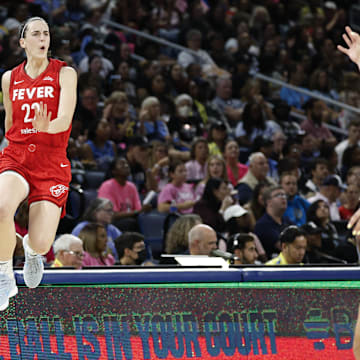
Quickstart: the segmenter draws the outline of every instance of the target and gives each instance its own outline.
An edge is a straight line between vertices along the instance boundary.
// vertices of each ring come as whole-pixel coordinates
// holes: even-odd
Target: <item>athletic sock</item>
[[[13,268],[12,260],[7,260],[9,261],[0,261],[0,272],[3,273],[7,274],[10,278],[12,278],[14,277]]]

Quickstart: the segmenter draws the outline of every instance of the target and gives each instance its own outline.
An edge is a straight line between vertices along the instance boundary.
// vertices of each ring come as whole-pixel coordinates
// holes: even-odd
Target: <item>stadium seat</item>
[[[93,200],[97,198],[97,191],[96,189],[88,188],[90,189],[85,189],[83,190],[84,196],[84,204],[85,210]]]
[[[149,213],[143,213],[139,214],[138,219],[139,226],[141,231],[145,238],[146,243],[151,246],[153,256],[159,259],[162,252],[163,242],[163,227],[167,214],[163,214],[156,211],[153,211]]]
[[[101,171],[96,171],[86,170],[84,174],[84,189],[98,189],[99,187],[105,179],[105,172]]]

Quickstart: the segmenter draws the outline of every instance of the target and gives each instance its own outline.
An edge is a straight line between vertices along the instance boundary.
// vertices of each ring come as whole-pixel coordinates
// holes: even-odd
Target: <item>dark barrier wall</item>
[[[351,351],[354,327],[360,295],[360,281],[237,282],[214,283],[210,278],[209,282],[189,283],[185,284],[175,283],[72,285],[44,285],[36,289],[19,288],[19,293],[5,312],[1,313],[0,359],[42,359],[46,360],[71,359],[225,359],[354,359]],[[199,272],[193,272],[194,279]],[[72,275],[71,279],[76,281],[76,276]]]

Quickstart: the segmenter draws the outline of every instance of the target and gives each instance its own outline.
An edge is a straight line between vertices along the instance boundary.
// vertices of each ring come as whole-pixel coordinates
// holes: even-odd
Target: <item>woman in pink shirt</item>
[[[248,166],[240,163],[239,158],[240,152],[238,143],[234,140],[230,140],[225,144],[224,157],[226,162],[227,172],[228,178],[234,187],[237,185],[239,180],[246,174],[248,170]]]
[[[158,200],[158,212],[164,212],[177,211],[181,213],[192,213],[192,209],[196,199],[195,193],[192,185],[186,183],[187,171],[184,163],[180,160],[176,160],[171,162],[169,168],[169,175],[172,181],[166,185],[162,190],[159,195]],[[176,207],[176,209],[172,209],[172,207]]]
[[[115,261],[114,257],[111,253],[107,246],[107,234],[106,229],[103,225],[96,223],[89,223],[81,230],[79,234],[79,238],[83,240],[83,246],[85,251],[82,266],[110,266],[114,265]]]

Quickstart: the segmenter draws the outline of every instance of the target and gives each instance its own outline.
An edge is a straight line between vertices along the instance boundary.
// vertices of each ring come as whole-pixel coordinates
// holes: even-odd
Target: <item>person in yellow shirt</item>
[[[297,227],[292,225],[283,230],[280,235],[279,238],[282,250],[278,256],[266,262],[266,265],[292,265],[301,264],[305,254],[307,245],[307,241],[305,236],[302,230]]]
[[[63,234],[56,239],[53,246],[54,251],[55,255],[55,259],[51,267],[71,267],[79,270],[82,266],[82,262],[84,255],[83,243],[81,239],[71,234]]]

